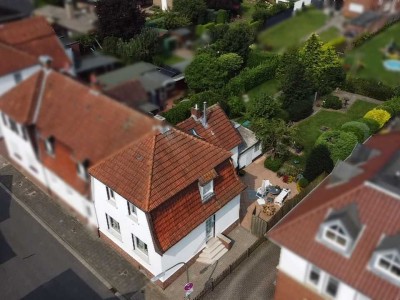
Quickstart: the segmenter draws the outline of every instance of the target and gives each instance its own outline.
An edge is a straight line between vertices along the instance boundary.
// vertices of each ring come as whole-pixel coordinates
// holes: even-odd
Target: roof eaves
[[[155,157],[155,150],[156,144],[157,134],[154,134],[152,138],[152,141],[151,152],[152,150],[150,164],[151,164],[149,170],[150,168],[150,173],[148,177],[147,188],[146,194],[145,205],[146,211],[149,211],[150,207],[150,201],[152,189],[151,190],[152,180],[154,175],[153,172]]]

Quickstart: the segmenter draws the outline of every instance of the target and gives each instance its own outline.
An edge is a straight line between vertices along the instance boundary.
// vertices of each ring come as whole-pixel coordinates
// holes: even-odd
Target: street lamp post
[[[177,266],[182,264],[185,265],[186,269],[187,284],[188,282],[189,284],[189,276],[188,267],[187,263],[183,262],[179,262],[166,270],[157,275],[152,278],[151,277],[151,282],[155,282],[165,275],[167,271],[168,271],[172,269]],[[188,296],[188,299],[190,299],[190,296]]]

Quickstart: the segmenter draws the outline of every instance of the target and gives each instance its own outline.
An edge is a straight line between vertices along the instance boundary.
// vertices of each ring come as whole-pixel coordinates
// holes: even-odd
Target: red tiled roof
[[[224,150],[171,127],[167,132],[161,133],[155,130],[129,146],[91,168],[90,173],[96,178],[108,186],[126,199],[132,202],[144,211],[150,211],[180,191],[199,179],[199,177],[230,157],[230,153]]]
[[[382,153],[362,165],[364,172],[346,183],[329,188],[327,179],[268,233],[269,237],[281,246],[287,248],[371,298],[376,299],[398,299],[400,295],[399,288],[371,272],[367,267],[374,251],[378,245],[382,235],[392,235],[400,232],[400,201],[384,193],[363,184],[374,176],[388,161],[400,147],[400,133],[388,133],[390,134],[374,136],[366,143],[369,148],[377,149]],[[356,203],[361,223],[365,226],[350,258],[346,258],[316,241],[315,237],[330,208],[340,209],[351,203]]]
[[[88,159],[91,163],[95,163],[125,146],[140,136],[151,130],[154,123],[153,119],[127,107],[91,89],[64,75],[53,71],[47,78],[40,111],[36,126],[45,137],[53,136],[64,144],[72,149],[74,157],[79,161]]]
[[[19,84],[18,88],[14,88],[4,94],[0,99],[0,110],[9,116],[16,121],[23,124],[30,123],[33,116],[34,109],[38,95],[39,90],[41,81],[43,77],[43,72],[40,71],[34,74],[30,77]]]
[[[4,44],[0,43],[0,57],[1,61],[0,66],[0,76],[6,75],[26,68],[39,63],[36,57],[24,52],[17,49]]]
[[[226,160],[215,168],[218,175],[214,180],[214,186],[215,196],[206,202],[202,203],[197,182],[192,183],[192,184],[178,193],[176,195],[160,205],[150,213],[153,224],[154,234],[163,253],[179,241],[221,208],[241,192],[245,188],[236,175],[230,160]]]
[[[53,61],[53,67],[56,69],[66,68],[67,65],[71,65],[71,61],[66,54],[63,46],[56,36],[54,31],[45,19],[44,17],[33,17],[21,20],[0,25],[0,43],[11,46],[36,57],[37,58],[42,55],[48,55],[52,57]],[[2,58],[2,63],[6,62]],[[7,62],[8,65],[11,62]]]
[[[193,117],[191,117],[181,123],[177,124],[177,127],[189,134],[191,129],[195,129],[199,136],[208,142],[229,151],[240,144],[242,142],[241,137],[228,118],[225,113],[217,103],[216,105],[210,106],[207,110],[207,129],[203,126],[200,120],[196,121]]]

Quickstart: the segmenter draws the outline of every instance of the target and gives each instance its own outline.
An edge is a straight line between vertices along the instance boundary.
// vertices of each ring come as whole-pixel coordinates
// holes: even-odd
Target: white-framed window
[[[49,155],[54,156],[54,138],[50,137],[45,140],[45,147],[46,151]]]
[[[148,255],[148,247],[146,243],[145,243],[137,237],[132,234],[133,245],[133,249],[135,250],[139,250],[141,253],[146,255],[147,257]]]
[[[106,215],[107,225],[109,230],[120,235],[121,233],[120,228],[120,224],[113,218],[107,214]]]
[[[115,194],[113,190],[108,187],[106,187],[107,197],[108,200],[116,202],[115,201]]]
[[[15,134],[19,135],[19,133],[18,126],[16,122],[10,118],[8,120],[10,128]]]
[[[83,161],[85,162],[79,162],[77,165],[77,170],[78,176],[82,179],[86,181],[88,179],[87,166],[87,161]]]
[[[328,276],[324,289],[324,293],[329,296],[333,298],[336,298],[338,294],[340,282],[336,279],[332,277]]]
[[[318,287],[321,277],[321,273],[320,269],[319,269],[313,265],[311,265],[309,269],[309,272],[307,277],[307,281],[316,287]]]
[[[202,197],[203,202],[208,200],[209,199],[214,195],[214,191],[213,180],[211,180],[211,181],[200,187],[201,199]]]
[[[137,221],[137,207],[133,204],[127,201],[127,205],[128,213],[129,216],[136,221]]]
[[[378,271],[388,276],[397,282],[400,283],[400,256],[394,251],[391,252],[383,254],[377,254],[374,265],[374,268]]]
[[[324,240],[328,242],[335,247],[339,248],[341,250],[345,250],[349,247],[351,240],[350,238],[343,227],[340,223],[335,223],[333,224],[324,226],[322,237]]]

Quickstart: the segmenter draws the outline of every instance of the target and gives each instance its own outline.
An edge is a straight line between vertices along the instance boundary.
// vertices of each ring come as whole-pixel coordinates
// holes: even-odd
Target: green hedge
[[[316,146],[321,145],[326,146],[330,153],[330,156],[334,164],[339,160],[343,160],[347,158],[351,153],[355,146],[358,142],[357,137],[352,133],[338,130],[329,131],[324,133],[318,138],[316,142]]]
[[[277,172],[282,166],[284,162],[282,159],[278,158],[273,159],[272,157],[267,157],[264,162],[264,164],[265,168],[269,169],[274,172]]]
[[[346,81],[344,89],[349,92],[358,94],[373,98],[384,101],[390,99],[395,96],[395,92],[392,87],[388,86],[381,82],[374,79],[353,78],[349,77]]]
[[[216,22],[216,23],[223,24],[228,22],[229,18],[229,16],[228,11],[221,9],[217,11]]]
[[[356,121],[366,124],[369,128],[370,130],[370,134],[373,134],[377,132],[380,128],[380,126],[378,122],[374,120],[370,119],[362,118]]]
[[[393,116],[395,116],[400,114],[400,97],[395,97],[385,102],[377,107],[378,108],[383,109],[387,111]]]
[[[276,57],[272,57],[271,59],[264,63],[253,68],[247,68],[243,69],[241,73],[237,76],[231,79],[225,87],[224,91],[226,95],[238,95],[250,90],[255,87],[275,77],[276,70],[278,66],[278,60]]]

